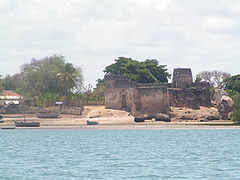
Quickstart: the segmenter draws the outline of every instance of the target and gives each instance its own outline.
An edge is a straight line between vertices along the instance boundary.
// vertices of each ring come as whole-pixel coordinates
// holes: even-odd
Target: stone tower
[[[191,87],[191,86],[193,82],[192,73],[190,68],[176,68],[175,70],[174,68],[173,77],[172,84],[172,88],[187,88]]]

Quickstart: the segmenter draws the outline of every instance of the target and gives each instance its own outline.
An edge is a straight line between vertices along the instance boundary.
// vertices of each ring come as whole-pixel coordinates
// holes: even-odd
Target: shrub
[[[235,95],[233,99],[234,99],[234,108],[232,113],[231,118],[235,123],[240,123],[240,93],[236,94],[238,95]]]

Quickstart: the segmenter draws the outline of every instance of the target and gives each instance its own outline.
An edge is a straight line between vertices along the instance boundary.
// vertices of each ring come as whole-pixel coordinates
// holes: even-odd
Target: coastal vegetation
[[[20,67],[20,72],[13,75],[8,75],[0,79],[0,84],[1,90],[11,90],[16,92],[24,96],[28,104],[34,106],[39,106],[44,107],[54,105],[56,101],[63,101],[67,104],[80,104],[80,102],[99,101],[99,100],[95,95],[95,91],[92,92],[91,89],[84,87],[83,82],[83,76],[82,71],[80,67],[74,67],[73,63],[68,63],[63,56],[59,55],[53,55],[55,56],[46,57],[42,59],[32,59],[30,63],[24,64]]]
[[[64,56],[58,55],[47,57],[40,59],[32,59],[30,63],[23,64],[20,68],[20,72],[13,75],[0,76],[0,90],[12,90],[24,96],[27,103],[32,106],[46,107],[54,105],[56,101],[61,101],[65,103],[65,105],[73,105],[88,104],[97,105],[104,104],[104,95],[105,87],[103,79],[98,79],[96,82],[95,88],[92,88],[92,85],[84,85],[83,80],[83,74],[80,67],[76,67],[71,63],[66,62]],[[159,62],[155,59],[147,59],[141,62],[130,58],[123,57],[119,57],[115,62],[104,69],[105,74],[120,75],[127,76],[130,80],[142,83],[162,83],[167,82],[171,75],[167,71],[166,65],[159,65]]]
[[[225,89],[234,101],[234,107],[233,111],[231,115],[232,120],[237,123],[240,123],[240,74],[238,75],[237,75],[230,77],[226,79],[225,80]]]
[[[240,94],[239,92],[236,96],[235,94],[234,101],[234,107],[233,111],[231,115],[232,120],[236,123],[240,124]]]

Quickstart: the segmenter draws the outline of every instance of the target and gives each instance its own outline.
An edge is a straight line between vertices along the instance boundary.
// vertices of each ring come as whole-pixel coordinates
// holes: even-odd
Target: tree
[[[226,72],[220,71],[214,70],[216,71],[204,71],[200,73],[196,76],[196,82],[205,81],[209,82],[212,87],[219,89],[223,89],[225,85],[225,83],[224,79],[231,77],[231,75],[230,74]]]
[[[93,89],[93,93],[98,97],[104,99],[105,91],[105,86],[104,79],[97,79],[96,87]]]
[[[70,63],[66,63],[60,73],[57,74],[57,75],[61,80],[65,89],[65,96],[66,96],[68,91],[72,89],[71,88],[75,87],[75,88],[82,84],[83,82],[82,76],[81,74],[81,70],[80,68],[76,68]]]
[[[233,111],[231,115],[231,119],[236,123],[240,123],[240,93],[238,93],[238,94],[234,96],[234,107]]]
[[[233,111],[231,115],[232,120],[237,123],[240,123],[240,74],[225,79],[224,81],[225,85],[225,89],[234,101],[234,107]]]
[[[11,76],[12,75],[7,75],[4,77],[3,77],[1,81],[2,81],[2,88],[5,90],[9,90],[16,91],[20,86],[20,76],[17,72],[17,74],[15,74]]]
[[[104,71],[106,74],[113,75],[121,75],[126,76],[129,80],[134,81],[141,83],[159,83],[168,82],[168,77],[169,79],[171,75],[167,72],[166,65],[159,65],[159,62],[155,59],[148,59],[142,62],[137,61],[130,58],[122,57],[120,57],[114,61],[116,62],[106,67]]]
[[[32,96],[37,96],[46,93],[57,93],[61,94],[66,95],[66,92],[71,91],[71,89],[77,89],[82,86],[82,74],[80,68],[76,68],[70,63],[66,63],[64,57],[60,56],[54,55],[40,60],[32,59],[31,63],[22,65],[20,74],[21,78],[21,86],[20,88],[22,93]]]
[[[237,75],[230,77],[226,79],[225,78],[224,84],[225,82],[225,90],[235,92],[240,93],[240,74],[238,75]]]

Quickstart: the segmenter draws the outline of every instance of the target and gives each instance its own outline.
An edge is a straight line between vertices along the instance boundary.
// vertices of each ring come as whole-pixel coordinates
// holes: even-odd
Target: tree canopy
[[[221,71],[213,70],[215,71],[204,71],[200,73],[196,76],[196,81],[205,81],[210,83],[210,86],[215,87],[213,88],[223,89],[225,85],[225,83],[224,79],[231,77],[231,75],[229,73]]]
[[[78,89],[82,86],[83,82],[83,78],[82,73],[80,68],[76,68],[70,63],[66,63],[66,62],[63,56],[53,55],[55,56],[46,57],[42,59],[38,60],[34,59],[29,63],[25,64],[20,67],[20,72],[12,76],[8,75],[1,79],[1,83],[4,90],[13,90],[18,92],[24,95],[33,96],[37,96],[45,93],[54,93],[65,94],[73,89]]]
[[[147,60],[141,62],[130,58],[122,57],[120,57],[114,61],[116,62],[106,67],[104,71],[106,74],[115,75],[121,75],[126,76],[129,80],[134,81],[141,83],[161,83],[168,82],[168,78],[171,76],[167,71],[166,65],[159,65],[159,62],[155,59],[145,59]]]
[[[225,89],[232,98],[233,98],[234,102],[234,107],[233,111],[231,115],[233,121],[237,123],[240,123],[240,74],[238,75],[236,75],[229,78],[225,79]]]
[[[233,91],[239,93],[240,93],[240,74],[238,75],[236,75],[226,79],[225,79],[224,83],[225,81],[225,89],[228,91]]]

